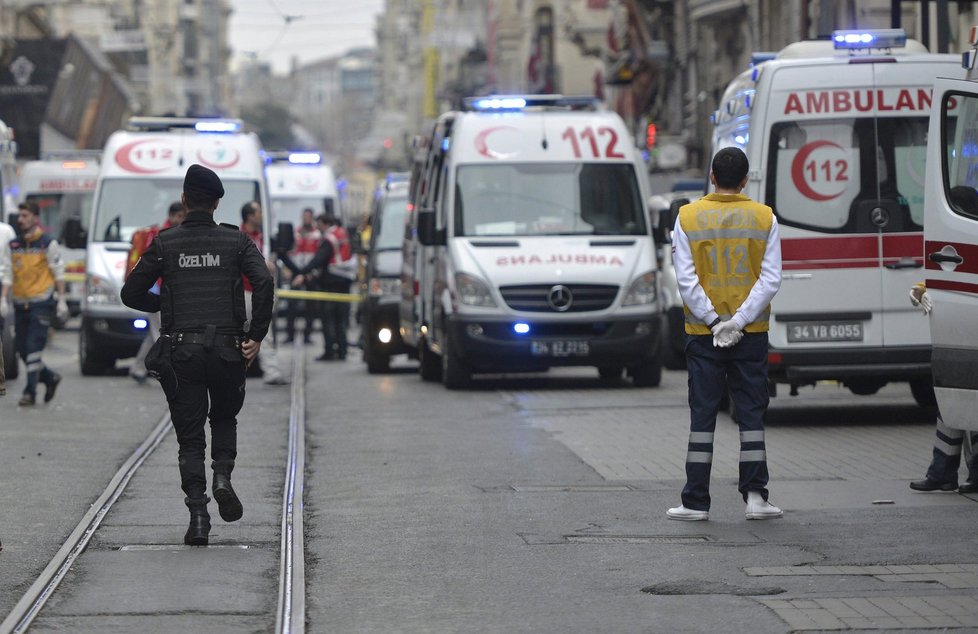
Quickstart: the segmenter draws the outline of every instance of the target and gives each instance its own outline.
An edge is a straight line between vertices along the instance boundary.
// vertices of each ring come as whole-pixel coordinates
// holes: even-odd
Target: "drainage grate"
[[[537,493],[560,492],[628,492],[636,490],[633,486],[619,484],[613,485],[595,484],[593,485],[510,485],[513,491],[518,492]]]
[[[590,544],[675,544],[713,542],[712,538],[705,535],[564,535],[565,543]]]

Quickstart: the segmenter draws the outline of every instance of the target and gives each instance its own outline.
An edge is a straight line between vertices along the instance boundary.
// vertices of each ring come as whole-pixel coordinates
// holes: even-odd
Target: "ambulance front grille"
[[[566,310],[557,310],[551,300],[554,295],[555,284],[525,285],[499,287],[504,300],[509,307],[515,310],[528,312],[573,313],[603,310],[611,306],[618,294],[618,287],[611,285],[567,284],[562,286],[569,292],[570,304]],[[556,303],[561,304],[562,298],[566,301],[567,294],[561,291]]]

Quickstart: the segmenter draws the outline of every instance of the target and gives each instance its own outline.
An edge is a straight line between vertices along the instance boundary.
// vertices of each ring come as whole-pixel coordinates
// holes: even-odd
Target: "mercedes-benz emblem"
[[[573,302],[573,296],[570,288],[563,285],[555,285],[548,292],[547,300],[550,307],[555,311],[562,312],[569,310]]]

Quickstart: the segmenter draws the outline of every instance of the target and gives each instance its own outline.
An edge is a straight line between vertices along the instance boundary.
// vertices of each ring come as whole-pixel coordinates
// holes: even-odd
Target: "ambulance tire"
[[[932,380],[928,377],[924,379],[918,379],[910,381],[910,387],[912,395],[919,406],[929,408],[938,406]]]
[[[376,349],[375,345],[371,344],[369,338],[364,344],[364,350],[363,354],[365,362],[367,366],[367,370],[369,374],[380,374],[389,372],[390,368],[390,356]]]
[[[634,387],[656,387],[660,385],[662,374],[662,364],[660,358],[657,356],[640,365],[629,368],[629,373],[633,380]]]
[[[114,367],[115,363],[115,359],[107,359],[97,354],[93,349],[87,333],[87,329],[84,324],[79,330],[79,353],[80,371],[83,376],[102,376],[108,374]]]
[[[423,381],[437,382],[441,380],[442,365],[439,358],[429,347],[426,339],[422,338],[419,342],[418,350],[419,368],[419,373]]]
[[[445,387],[451,390],[464,389],[470,386],[472,375],[471,371],[465,363],[452,350],[449,341],[449,337],[445,336],[442,345],[442,381]]]
[[[0,334],[2,338],[3,356],[3,365],[6,379],[10,380],[18,378],[19,370],[12,324],[12,319],[8,319],[4,325]]]

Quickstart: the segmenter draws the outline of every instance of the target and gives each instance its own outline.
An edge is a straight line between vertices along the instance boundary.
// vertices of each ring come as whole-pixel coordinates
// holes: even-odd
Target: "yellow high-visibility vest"
[[[745,195],[712,193],[681,208],[679,214],[680,226],[688,238],[696,273],[700,283],[721,319],[729,320],[745,300],[759,278],[768,238],[773,222],[773,210],[769,207],[753,201]],[[686,333],[698,335],[711,335],[710,328],[691,313],[684,304]],[[766,332],[769,326],[770,304],[755,321],[745,327],[746,332]]]

